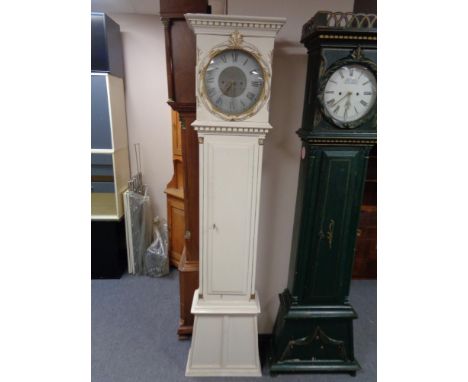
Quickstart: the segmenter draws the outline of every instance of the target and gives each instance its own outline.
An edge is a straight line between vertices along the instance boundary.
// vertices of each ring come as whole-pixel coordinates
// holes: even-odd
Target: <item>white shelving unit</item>
[[[120,220],[124,214],[123,201],[123,194],[127,188],[127,183],[130,178],[130,172],[125,103],[123,79],[106,73],[91,73],[92,87],[92,111],[91,166],[91,216],[92,220]]]

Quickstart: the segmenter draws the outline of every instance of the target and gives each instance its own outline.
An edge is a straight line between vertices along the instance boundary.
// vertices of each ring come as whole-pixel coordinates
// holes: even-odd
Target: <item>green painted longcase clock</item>
[[[308,65],[302,126],[298,133],[302,143],[302,149],[288,285],[280,296],[280,308],[275,322],[270,359],[271,374],[294,372],[348,372],[353,376],[360,367],[354,355],[353,338],[353,320],[357,318],[357,314],[348,300],[360,210],[369,152],[376,143],[377,73],[377,19],[375,15],[344,13],[318,12],[303,28],[301,41],[308,49]]]

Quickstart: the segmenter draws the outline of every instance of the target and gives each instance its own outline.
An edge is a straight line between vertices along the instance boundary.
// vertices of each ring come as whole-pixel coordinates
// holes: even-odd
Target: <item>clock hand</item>
[[[349,109],[351,105],[351,100],[350,102],[352,92],[348,92],[348,96],[347,100],[345,104],[345,108],[343,116],[343,118],[345,121],[347,117],[348,109]]]
[[[349,107],[350,107],[350,104],[346,103],[348,104],[345,104],[345,108],[343,116],[343,119],[346,120]]]
[[[345,98],[351,96],[352,92],[349,92],[341,98],[332,105],[330,106],[333,107],[335,106]]]
[[[349,109],[350,105],[351,107],[351,103],[350,98],[352,97],[348,97],[348,98],[345,104],[345,108],[346,110]]]
[[[227,93],[229,91],[233,84],[233,82],[232,80],[227,88],[225,88],[225,93]]]

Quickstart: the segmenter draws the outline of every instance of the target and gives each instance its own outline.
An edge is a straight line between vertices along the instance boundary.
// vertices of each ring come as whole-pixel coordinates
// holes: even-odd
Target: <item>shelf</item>
[[[98,218],[101,216],[108,220],[111,216],[112,217],[118,218],[117,214],[116,201],[116,193],[99,193],[93,192],[95,193],[91,193],[91,214],[93,219]]]
[[[91,148],[91,154],[112,154],[116,151],[113,149],[101,149]]]
[[[171,187],[167,187],[165,191],[166,194],[169,195],[182,199],[184,198],[184,190],[182,189],[175,188]]]

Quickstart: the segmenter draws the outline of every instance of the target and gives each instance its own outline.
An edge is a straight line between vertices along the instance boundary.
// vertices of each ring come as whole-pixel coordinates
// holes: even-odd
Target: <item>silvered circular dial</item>
[[[377,85],[375,76],[372,72],[362,65],[355,64],[353,65],[346,65],[341,67],[332,74],[325,85],[324,94],[324,106],[330,116],[337,121],[345,123],[357,121],[366,115],[372,108],[376,101],[376,91]]]
[[[237,49],[228,49],[220,53],[211,59],[205,71],[204,80],[206,95],[213,107],[224,114],[231,115],[238,115],[242,114],[251,108],[258,102],[264,86],[264,75],[260,65],[256,59],[246,51]]]

